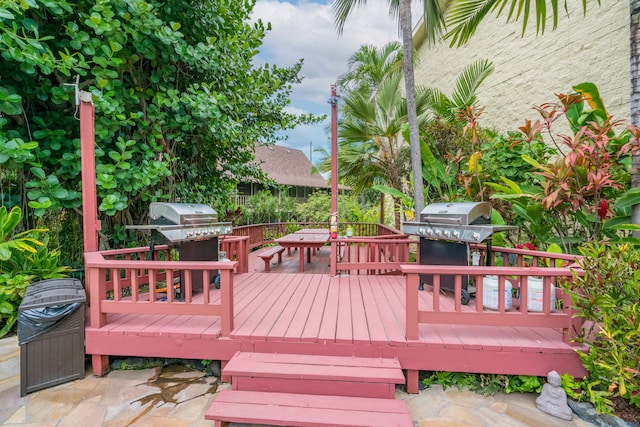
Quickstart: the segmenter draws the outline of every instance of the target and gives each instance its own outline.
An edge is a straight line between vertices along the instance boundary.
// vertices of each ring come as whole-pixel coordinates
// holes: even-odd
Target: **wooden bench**
[[[265,263],[265,272],[270,272],[270,263],[273,257],[277,254],[278,256],[278,263],[282,263],[282,253],[284,252],[285,248],[281,246],[275,246],[269,248],[265,251],[258,255],[258,257],[262,258]]]
[[[331,396],[250,391],[224,390],[219,392],[213,403],[205,414],[205,419],[215,421],[215,427],[226,427],[230,422],[239,423],[295,426],[394,427],[414,427],[405,401],[401,400],[359,397]]]

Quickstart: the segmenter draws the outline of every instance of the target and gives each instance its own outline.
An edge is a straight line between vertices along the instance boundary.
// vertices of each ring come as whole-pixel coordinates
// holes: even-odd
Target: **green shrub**
[[[584,270],[584,277],[576,276],[569,292],[580,316],[584,318],[590,326],[584,329],[581,339],[590,346],[587,353],[578,351],[583,364],[589,375],[580,385],[584,397],[592,402],[599,412],[611,412],[609,397],[619,396],[640,408],[640,313],[640,251],[631,244],[590,243],[581,248],[583,259],[578,266]]]
[[[440,384],[444,389],[455,386],[460,390],[465,389],[484,395],[492,395],[498,392],[510,393],[517,392],[525,393],[530,392],[540,392],[542,387],[542,382],[540,378],[535,376],[519,375],[483,374],[436,371],[428,373],[422,380],[422,384],[426,386],[430,386],[434,384]]]

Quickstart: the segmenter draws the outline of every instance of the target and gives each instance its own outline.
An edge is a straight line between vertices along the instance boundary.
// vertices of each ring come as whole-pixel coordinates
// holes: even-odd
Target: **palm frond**
[[[445,1],[441,0],[423,0],[423,18],[425,26],[425,37],[428,45],[432,46],[439,42],[446,29],[445,16],[442,10],[448,8],[452,1],[448,0]]]
[[[367,2],[366,0],[335,0],[331,6],[331,10],[334,16],[336,29],[339,34],[342,34],[344,27],[346,21],[355,8],[365,6]]]
[[[458,109],[468,105],[472,105],[475,100],[475,94],[482,82],[495,70],[492,62],[486,59],[479,60],[465,67],[457,80],[452,98],[454,104]]]
[[[450,46],[461,46],[467,43],[475,33],[480,23],[493,8],[497,4],[506,0],[456,0],[451,6],[448,11],[445,19],[446,25],[449,30],[444,36],[444,39],[450,39]]]
[[[516,21],[522,21],[522,35],[525,35],[530,15],[534,12],[536,19],[536,34],[543,34],[546,28],[547,10],[547,0],[454,0],[445,17],[445,21],[449,31],[443,38],[450,39],[450,46],[461,46],[467,43],[477,29],[480,23],[489,12],[494,11],[498,17],[507,9],[507,22]],[[549,0],[554,31],[557,27],[559,14],[559,0]],[[583,14],[587,9],[587,0],[573,0],[582,4]],[[564,0],[565,12],[568,14],[567,4],[569,0]],[[597,0],[597,4],[601,5],[601,0]]]

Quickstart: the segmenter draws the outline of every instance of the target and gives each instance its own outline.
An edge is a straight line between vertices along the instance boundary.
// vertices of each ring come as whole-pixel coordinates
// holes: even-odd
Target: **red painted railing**
[[[95,329],[106,325],[106,314],[113,313],[174,314],[221,316],[221,334],[227,337],[233,328],[233,271],[239,264],[235,261],[226,262],[210,261],[183,261],[134,259],[114,260],[117,251],[106,251],[105,253],[93,252],[85,254],[85,264],[88,285],[87,289],[90,308],[90,326]],[[200,298],[194,299],[192,275],[196,271],[201,272],[203,291]],[[210,290],[214,277],[220,272],[220,299],[215,301],[210,300]],[[174,278],[179,276],[181,271],[184,278],[180,284],[181,300],[175,298]],[[137,252],[123,254],[129,258]]]
[[[332,239],[331,244],[332,254],[338,254],[331,257],[331,274],[336,274],[340,271],[347,271],[351,274],[401,274],[400,265],[415,262],[417,252],[418,240],[410,239],[405,235],[399,234],[389,234],[372,238],[362,237]]]
[[[404,265],[400,268],[406,276],[406,329],[407,339],[418,339],[419,323],[438,324],[544,327],[562,329],[564,342],[569,342],[581,332],[582,319],[576,316],[570,297],[564,293],[563,287],[571,285],[574,274],[582,274],[581,270],[573,268],[576,257],[572,255],[504,248],[493,248],[489,266],[466,266]],[[472,309],[462,305],[463,276],[475,286],[475,303]],[[484,301],[487,276],[497,276],[497,303]],[[421,275],[425,275],[433,288],[426,296],[427,302],[419,307],[419,290]],[[453,277],[453,289],[446,287],[454,300],[443,298],[441,281],[443,276]],[[479,245],[471,248],[481,252],[481,259],[485,259],[487,248]],[[492,282],[491,292],[496,287]],[[510,285],[513,292],[507,292]],[[536,288],[532,287],[535,279]],[[494,293],[486,293],[493,297]]]
[[[244,236],[249,238],[248,246],[250,251],[266,244],[270,244],[274,243],[276,239],[303,228],[328,228],[328,223],[322,222],[298,222],[294,223],[271,223],[239,226],[233,227],[233,236]],[[346,235],[347,227],[351,226],[354,236],[378,236],[398,234],[398,231],[390,227],[381,224],[371,223],[339,223],[339,235]]]

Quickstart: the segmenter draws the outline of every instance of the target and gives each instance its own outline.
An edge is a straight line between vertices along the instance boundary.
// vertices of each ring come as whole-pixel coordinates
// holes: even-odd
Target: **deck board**
[[[329,296],[329,292],[331,288],[330,283],[330,277],[322,275],[318,283],[318,288],[315,294],[313,305],[309,307],[309,310],[306,323],[300,337],[301,341],[310,342],[317,342],[319,336],[326,305]]]
[[[485,365],[500,363],[515,373],[522,367],[528,372],[533,372],[532,364],[538,363],[546,369],[549,359],[540,359],[548,355],[555,364],[561,362],[568,366],[582,366],[574,349],[562,341],[561,331],[545,328],[540,328],[419,324],[417,341],[407,341],[405,337],[405,278],[400,276],[355,274],[336,276],[328,275],[329,248],[322,248],[305,267],[305,274],[298,273],[298,253],[284,254],[282,263],[277,265],[268,273],[264,273],[264,263],[255,256],[251,256],[249,273],[234,275],[234,328],[229,337],[221,337],[221,321],[219,316],[142,315],[111,313],[107,315],[108,324],[100,329],[87,328],[87,350],[88,354],[145,355],[158,351],[176,356],[227,360],[238,350],[284,353],[346,355],[398,358],[403,365],[422,370],[440,369],[455,366],[481,371]],[[427,286],[425,291],[419,291],[419,308],[425,311],[432,302],[431,288]],[[440,297],[442,311],[454,310],[453,296],[449,293]],[[221,290],[211,288],[209,294],[211,302],[220,300]],[[463,311],[475,312],[475,298],[468,306],[462,306]],[[204,300],[203,295],[194,295],[194,301]]]
[[[355,302],[355,295],[351,295],[353,291],[351,281],[349,276],[338,276],[338,282],[337,286],[339,291],[338,307],[336,329],[336,342],[342,342],[349,343],[353,342],[353,329],[352,308]]]
[[[384,344],[388,343],[388,340],[381,314],[371,286],[361,286],[362,300],[369,332],[370,343]],[[362,278],[358,278],[359,283]]]
[[[340,289],[335,283],[336,278],[334,277],[329,279],[327,292],[325,302],[319,301],[320,305],[324,307],[321,320],[319,325],[317,337],[318,340],[326,340],[333,342],[336,332]]]
[[[301,281],[304,291],[297,305],[295,311],[292,315],[285,334],[283,334],[285,340],[294,341],[300,341],[306,325],[310,318],[313,305],[319,289],[318,282],[324,277],[321,275],[304,275],[302,282]],[[277,335],[278,331],[274,329],[273,334]]]

